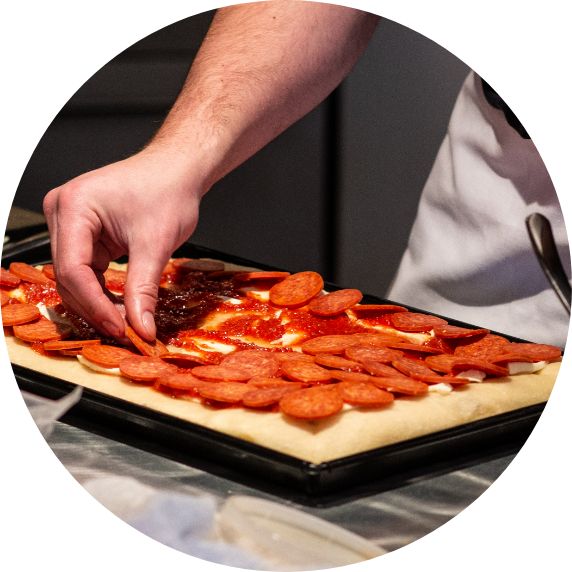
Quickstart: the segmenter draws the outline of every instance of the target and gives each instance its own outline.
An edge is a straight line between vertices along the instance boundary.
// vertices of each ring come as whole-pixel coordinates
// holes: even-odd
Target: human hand
[[[147,339],[154,339],[156,334],[154,315],[161,273],[170,256],[193,233],[198,220],[198,207],[205,190],[195,183],[183,163],[179,164],[174,156],[151,150],[146,150],[127,159],[84,174],[49,192],[44,199],[44,209],[51,237],[52,254],[59,291],[65,305],[83,317],[93,326],[104,334],[121,339],[124,334],[124,319],[104,290],[103,274],[110,262],[124,255],[130,255],[125,290],[125,307],[128,320],[137,333]]]

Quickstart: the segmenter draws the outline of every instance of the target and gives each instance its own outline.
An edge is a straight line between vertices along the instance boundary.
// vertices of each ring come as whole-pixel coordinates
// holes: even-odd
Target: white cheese
[[[80,354],[76,356],[79,362],[84,366],[90,369],[99,373],[104,373],[106,374],[120,376],[121,373],[119,368],[106,368],[98,365],[88,360]]]
[[[444,395],[451,393],[453,389],[452,385],[447,383],[442,382],[442,383],[433,384],[429,385],[428,390],[429,392]]]
[[[544,361],[530,363],[526,362],[510,362],[506,365],[508,365],[509,375],[516,375],[526,373],[533,373],[539,371],[548,365],[548,362]]]
[[[457,377],[470,380],[471,382],[475,382],[479,383],[483,381],[486,376],[485,372],[478,370],[474,369],[470,369],[459,373],[455,376]]]

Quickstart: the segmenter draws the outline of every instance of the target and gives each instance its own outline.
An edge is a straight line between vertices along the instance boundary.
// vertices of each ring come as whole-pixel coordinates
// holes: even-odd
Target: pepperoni
[[[473,369],[481,371],[488,375],[499,377],[507,376],[509,373],[508,368],[493,364],[484,360],[475,358],[460,358],[453,364],[451,372],[454,376],[462,372]]]
[[[275,359],[280,363],[293,360],[299,360],[306,361],[311,363],[315,361],[315,359],[312,355],[308,355],[297,351],[290,352],[278,352],[274,354]]]
[[[363,295],[358,289],[341,289],[315,298],[310,302],[308,307],[310,312],[315,315],[325,317],[338,315],[343,313],[356,304],[362,299]]]
[[[53,281],[57,280],[56,279],[54,268],[53,264],[44,264],[42,268],[42,273],[48,278]]]
[[[277,306],[292,307],[298,307],[304,305],[321,292],[324,286],[323,278],[317,273],[312,271],[306,271],[290,275],[285,279],[272,287],[269,292],[270,301]]]
[[[538,361],[545,361],[543,360],[538,360],[535,358],[527,355],[520,354],[516,352],[508,352],[500,354],[497,356],[489,357],[488,361],[493,364],[506,366],[507,364],[515,362],[530,363],[534,363]]]
[[[223,262],[214,260],[206,259],[188,259],[181,262],[175,264],[180,270],[185,271],[213,272],[217,271],[221,271],[225,270],[225,266]]]
[[[46,342],[60,339],[67,336],[71,333],[71,328],[51,321],[42,317],[38,320],[33,322],[14,326],[13,330],[16,337],[24,341],[29,343]]]
[[[400,376],[388,377],[385,376],[381,377],[372,377],[369,382],[382,389],[384,389],[392,393],[397,393],[406,395],[415,396],[426,394],[428,391],[428,385],[420,381],[404,376]]]
[[[389,345],[406,341],[404,338],[396,334],[380,333],[357,333],[350,336],[352,340],[352,344],[350,345],[363,344],[378,347],[386,347]]]
[[[435,316],[420,313],[410,312],[398,312],[391,315],[390,318],[391,323],[396,329],[407,332],[426,332],[432,330],[434,327],[447,324],[446,320]]]
[[[344,401],[341,396],[337,391],[333,391],[329,388],[321,387],[313,387],[311,388],[303,389],[289,393],[281,398],[279,404],[280,409],[283,414],[296,418],[308,420],[315,420],[329,417],[338,413],[342,410]]]
[[[341,354],[349,347],[360,342],[351,335],[334,334],[330,335],[319,336],[303,342],[300,346],[303,352],[311,354],[318,354],[322,353],[331,354]]]
[[[305,383],[324,383],[330,381],[332,378],[332,370],[325,369],[314,363],[310,363],[302,360],[292,360],[283,363],[281,367],[283,374],[287,377],[295,381],[299,381]]]
[[[167,347],[157,339],[152,342],[147,342],[140,337],[131,326],[127,325],[125,327],[125,335],[137,349],[142,354],[146,356],[155,357],[168,353]]]
[[[365,373],[355,372],[350,372],[334,370],[331,373],[333,379],[337,380],[341,382],[361,383],[365,383],[369,382],[371,376]]]
[[[11,298],[4,290],[0,290],[1,302],[1,306],[4,306],[10,302]]]
[[[168,388],[169,389],[197,394],[199,387],[202,387],[210,382],[200,380],[188,372],[183,373],[181,372],[162,372],[155,383],[155,387],[162,389]]]
[[[286,380],[282,378],[256,376],[250,379],[247,384],[258,388],[273,387],[281,387],[286,386],[293,387],[299,389],[305,387],[306,385],[300,382],[295,382],[290,380]]]
[[[434,376],[434,372],[427,366],[417,361],[406,358],[400,358],[392,362],[393,367],[404,374],[415,379],[420,379],[424,376]]]
[[[369,383],[341,382],[336,387],[344,402],[355,406],[366,407],[379,407],[391,404],[395,397],[389,392]]]
[[[505,351],[529,357],[535,361],[555,361],[561,358],[562,352],[560,348],[556,346],[544,344],[524,343],[518,343],[514,342],[503,348],[503,352]]]
[[[358,345],[347,348],[345,351],[345,355],[350,359],[362,363],[365,361],[375,361],[381,363],[388,363],[403,356],[401,351],[384,347],[378,347],[361,345]]]
[[[367,372],[374,376],[381,377],[408,377],[402,373],[397,370],[392,366],[381,363],[374,361],[368,360],[364,360],[363,365]]]
[[[0,286],[12,289],[17,287],[20,282],[20,278],[13,274],[9,271],[1,267],[0,272]]]
[[[34,304],[20,303],[15,304],[7,304],[2,307],[2,321],[4,326],[14,326],[29,323],[41,317],[40,311],[38,309]]]
[[[420,353],[425,354],[437,354],[441,351],[434,347],[418,344],[404,342],[400,342],[395,344],[390,344],[388,347],[398,350]]]
[[[253,376],[244,370],[228,366],[220,365],[205,365],[195,367],[191,370],[193,375],[199,378],[207,381],[220,382],[245,382]]]
[[[242,401],[244,406],[252,408],[262,408],[277,404],[280,400],[283,397],[289,393],[299,390],[300,388],[299,384],[291,383],[287,382],[285,385],[270,387],[265,387],[251,390],[244,394]]]
[[[452,339],[465,338],[470,338],[485,335],[489,333],[489,330],[483,328],[475,329],[471,329],[447,324],[440,326],[435,326],[434,331],[435,336],[442,338]]]
[[[237,351],[222,359],[222,365],[242,370],[249,374],[249,378],[256,376],[262,376],[271,377],[275,376],[278,372],[280,365],[272,353],[262,350],[244,350]]]
[[[487,334],[477,340],[471,340],[463,341],[454,349],[454,356],[472,357],[486,360],[488,357],[496,355],[502,351],[505,346],[510,343],[506,338],[493,334]]]
[[[241,402],[245,394],[252,390],[245,384],[243,383],[224,381],[217,383],[205,384],[198,387],[198,392],[201,397],[210,400],[225,403],[237,403]]]
[[[96,345],[89,345],[82,348],[81,355],[90,362],[105,368],[118,368],[122,360],[135,354],[125,348],[102,344]]]
[[[321,366],[334,369],[338,369],[348,371],[356,371],[358,372],[362,370],[362,366],[356,361],[350,360],[339,356],[328,354],[318,354],[315,358],[315,363]]]
[[[402,306],[391,304],[360,304],[362,305],[357,305],[352,308],[352,311],[358,314],[373,313],[378,314],[382,314],[398,312],[406,312],[409,310]]]
[[[290,276],[290,272],[276,271],[253,271],[251,272],[239,272],[234,275],[233,280],[240,282],[248,282],[262,280],[262,281],[271,280],[282,280]]]
[[[169,365],[157,357],[153,357],[133,355],[123,359],[119,364],[119,368],[123,376],[133,381],[147,383],[151,383],[155,381],[162,375],[174,370],[174,366]]]
[[[449,375],[439,375],[436,374],[432,375],[419,375],[417,379],[424,382],[424,383],[431,384],[447,383],[453,385],[465,385],[471,383],[471,380],[466,378]]]
[[[101,343],[101,340],[97,339],[92,339],[88,340],[57,340],[45,342],[42,348],[47,351],[54,351],[71,350],[80,349],[88,345],[96,345]]]
[[[9,270],[12,274],[24,281],[39,284],[48,284],[52,282],[42,271],[26,263],[20,262],[14,262],[10,264]]]
[[[450,374],[452,370],[453,365],[457,362],[458,358],[453,355],[445,354],[439,354],[441,355],[429,356],[424,360],[425,364],[434,371],[441,372],[446,374]]]
[[[213,365],[218,364],[219,360],[218,358],[219,354],[213,355],[201,355],[201,356],[175,352],[169,352],[157,356],[167,363],[183,369],[191,369],[200,365]]]

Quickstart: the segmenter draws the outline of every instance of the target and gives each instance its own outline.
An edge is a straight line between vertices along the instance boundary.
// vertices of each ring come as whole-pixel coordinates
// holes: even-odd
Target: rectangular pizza
[[[101,337],[88,323],[62,306],[52,265],[36,266],[14,261],[0,276],[4,333],[12,363],[311,463],[321,464],[546,402],[557,376],[562,351],[554,346],[513,341],[482,328],[459,327],[442,318],[394,304],[366,304],[359,289],[325,290],[323,278],[313,270],[294,273],[258,270],[211,259],[174,258],[164,269],[156,312],[157,338],[153,343],[145,342],[127,325],[128,346]],[[113,263],[105,274],[106,286],[121,306],[128,267]]]

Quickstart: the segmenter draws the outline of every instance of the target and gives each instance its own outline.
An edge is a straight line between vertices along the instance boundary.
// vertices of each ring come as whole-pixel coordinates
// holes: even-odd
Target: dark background
[[[416,211],[419,196],[445,131],[452,106],[468,68],[445,50],[419,34],[387,20],[382,20],[365,54],[346,81],[325,102],[214,187],[203,201],[199,225],[191,240],[197,244],[294,271],[313,269],[343,286],[357,287],[368,293],[383,296],[400,261]],[[14,205],[40,212],[43,196],[52,188],[84,172],[126,157],[141,148],[156,130],[175,99],[212,17],[211,12],[188,18],[156,32],[124,51],[100,70],[71,97],[41,139],[23,175],[14,200]]]

